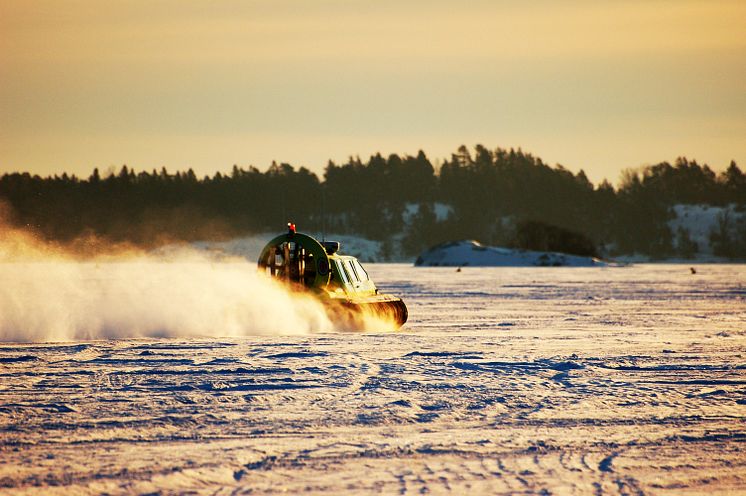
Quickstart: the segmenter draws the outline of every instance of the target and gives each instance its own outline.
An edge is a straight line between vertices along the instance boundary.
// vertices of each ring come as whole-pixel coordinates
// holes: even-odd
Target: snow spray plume
[[[40,241],[31,234],[0,225],[0,341],[62,341],[106,338],[183,336],[237,336],[253,334],[298,334],[334,331],[321,303],[306,295],[295,295],[258,273],[254,264],[242,259],[215,259],[193,249],[177,248],[156,255],[117,247],[110,253],[81,260],[80,253],[65,247]]]
[[[353,332],[359,329],[363,329],[382,333],[387,332],[396,332],[400,327],[400,325],[391,314],[385,311],[378,310],[373,306],[364,306],[358,309],[352,317],[355,323],[346,328],[343,324],[339,330]]]
[[[76,260],[88,260],[95,256],[99,262],[106,259],[119,259],[126,256],[141,255],[145,254],[144,250],[127,242],[115,242],[99,236],[91,232],[79,236],[66,242],[45,240],[36,232],[29,228],[24,229],[14,226],[10,220],[12,216],[12,209],[0,199],[0,263],[23,261]]]

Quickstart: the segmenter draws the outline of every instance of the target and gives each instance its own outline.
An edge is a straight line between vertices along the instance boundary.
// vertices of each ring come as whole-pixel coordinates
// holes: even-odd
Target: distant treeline
[[[688,232],[671,232],[667,225],[674,204],[746,205],[746,176],[733,161],[722,174],[684,158],[625,172],[617,189],[606,181],[594,187],[581,169],[576,175],[561,166],[550,167],[540,159],[518,149],[488,149],[478,144],[473,151],[462,146],[437,169],[422,151],[415,156],[374,155],[365,162],[353,157],[343,164],[328,163],[322,180],[308,169],[274,163],[265,171],[234,167],[231,173],[197,178],[193,171],[170,173],[166,171],[136,172],[124,165],[119,172],[102,177],[97,169],[86,179],[66,175],[41,178],[24,172],[0,176],[0,198],[10,207],[7,222],[33,230],[49,239],[66,241],[90,234],[114,241],[127,241],[148,247],[175,240],[220,239],[254,232],[279,230],[291,219],[303,230],[328,231],[358,234],[383,241],[387,250],[398,247],[411,254],[445,240],[472,238],[486,243],[604,255],[639,253],[662,257],[694,254]],[[725,217],[711,239],[717,254],[733,257],[746,257],[746,228]]]

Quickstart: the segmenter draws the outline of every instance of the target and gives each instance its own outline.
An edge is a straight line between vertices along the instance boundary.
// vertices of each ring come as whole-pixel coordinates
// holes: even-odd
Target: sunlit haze
[[[460,144],[523,148],[552,164],[559,163],[573,171],[584,169],[594,183],[606,178],[616,182],[622,169],[687,156],[722,171],[732,159],[746,166],[746,1],[580,1],[558,2],[480,1],[219,1],[57,1],[0,0],[0,172],[27,171],[44,175],[66,172],[87,176],[95,166],[104,171],[126,164],[138,170],[165,167],[172,171],[193,168],[199,176],[251,165],[264,169],[275,159],[321,173],[329,158],[339,162],[352,155],[426,152],[433,161],[450,155]]]

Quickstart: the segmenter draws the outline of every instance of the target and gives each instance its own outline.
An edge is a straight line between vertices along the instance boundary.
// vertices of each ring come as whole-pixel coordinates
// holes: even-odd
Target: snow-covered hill
[[[694,257],[700,259],[708,259],[713,258],[713,251],[710,236],[711,232],[718,229],[720,220],[727,216],[730,234],[735,236],[739,225],[743,223],[746,213],[738,211],[736,205],[731,205],[724,207],[705,205],[698,205],[678,204],[673,207],[674,218],[669,221],[668,226],[674,237],[674,244],[678,244],[677,235],[678,229],[683,229],[697,246],[697,251]]]
[[[575,266],[579,267],[604,266],[608,264],[596,258],[579,256],[550,252],[542,252],[510,249],[498,247],[485,246],[474,240],[463,240],[440,244],[424,252],[417,259],[414,265],[421,266]]]

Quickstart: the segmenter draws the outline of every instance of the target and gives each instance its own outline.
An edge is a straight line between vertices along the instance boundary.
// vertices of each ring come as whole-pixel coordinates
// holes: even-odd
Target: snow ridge
[[[463,240],[440,244],[422,253],[415,262],[415,266],[539,266],[543,267],[560,266],[586,267],[601,266],[606,266],[609,264],[594,257],[587,257],[551,252],[543,252],[511,249],[499,247],[486,246],[474,240]]]

